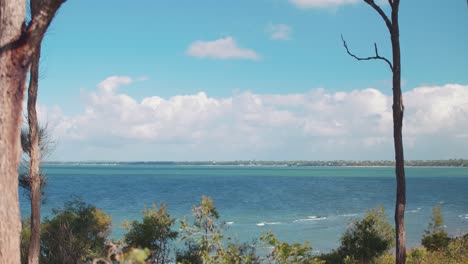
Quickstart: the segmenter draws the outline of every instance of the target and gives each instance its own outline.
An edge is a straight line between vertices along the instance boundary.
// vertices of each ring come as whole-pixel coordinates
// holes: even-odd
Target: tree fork
[[[21,112],[27,74],[33,56],[56,12],[65,0],[58,0],[40,1],[40,6],[37,0],[31,0],[32,5],[39,7],[37,13],[32,15],[30,23],[26,25],[25,19],[26,11],[26,0],[0,0],[0,133],[0,254],[0,264],[20,263],[20,234],[21,230],[18,195],[18,167],[21,153],[19,132],[22,119]]]

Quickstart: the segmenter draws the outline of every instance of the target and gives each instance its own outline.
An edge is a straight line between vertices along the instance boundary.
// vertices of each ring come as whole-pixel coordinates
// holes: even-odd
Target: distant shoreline
[[[246,160],[244,161],[134,161],[130,162],[120,161],[47,161],[42,163],[45,165],[105,165],[109,166],[118,165],[137,165],[170,166],[228,166],[251,167],[380,167],[384,168],[389,167],[394,167],[394,161],[346,161],[342,160],[330,161],[262,161]],[[462,167],[468,167],[468,160],[464,159],[451,159],[449,160],[411,160],[405,161],[405,166],[408,167]]]

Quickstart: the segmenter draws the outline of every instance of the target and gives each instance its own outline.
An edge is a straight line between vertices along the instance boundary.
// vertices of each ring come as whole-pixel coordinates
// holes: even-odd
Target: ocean
[[[120,238],[125,231],[119,225],[126,220],[141,219],[141,212],[145,206],[154,203],[166,203],[169,212],[173,217],[190,219],[192,205],[200,202],[202,195],[211,196],[227,228],[227,232],[235,241],[250,242],[268,230],[272,230],[280,240],[291,242],[309,241],[315,251],[328,251],[337,247],[341,235],[352,222],[363,217],[366,210],[382,205],[385,209],[392,224],[395,196],[395,184],[394,169],[385,167],[276,167],[254,166],[191,166],[133,165],[67,165],[47,164],[41,169],[48,177],[42,212],[43,217],[49,217],[53,208],[60,208],[67,201],[77,197],[107,212],[113,219],[113,238]],[[406,220],[407,242],[408,246],[417,246],[430,220],[432,206],[441,205],[447,231],[452,235],[468,234],[468,168],[411,167],[406,169],[407,181],[407,201]],[[29,217],[28,197],[20,191],[20,204],[22,217]]]

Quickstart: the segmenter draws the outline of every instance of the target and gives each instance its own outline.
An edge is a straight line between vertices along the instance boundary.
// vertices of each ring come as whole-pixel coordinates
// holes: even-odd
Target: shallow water
[[[261,233],[271,229],[282,240],[299,242],[309,240],[316,251],[330,250],[338,245],[340,236],[348,225],[355,219],[362,217],[367,209],[382,205],[387,211],[389,220],[393,222],[392,218],[395,194],[394,168],[330,167],[271,167],[207,166],[91,165],[46,165],[43,169],[48,177],[48,184],[45,190],[46,202],[42,210],[45,217],[51,214],[51,209],[61,207],[64,202],[76,196],[102,209],[112,216],[114,227],[113,237],[119,238],[123,232],[119,225],[125,220],[140,219],[143,206],[158,202],[166,202],[172,217],[183,218],[189,216],[192,204],[198,204],[203,194],[212,197],[223,221],[227,223],[229,234],[240,241],[248,241],[259,237]],[[406,218],[407,242],[410,246],[418,245],[421,237],[429,221],[432,207],[437,204],[442,204],[447,231],[454,235],[468,232],[468,168],[407,168],[407,209]],[[22,194],[20,198],[22,215],[26,217],[29,213],[27,197]]]

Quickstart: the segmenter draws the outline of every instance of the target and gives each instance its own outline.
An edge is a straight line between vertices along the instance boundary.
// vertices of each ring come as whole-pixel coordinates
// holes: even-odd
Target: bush
[[[206,196],[202,196],[202,200],[199,206],[192,206],[192,214],[194,217],[194,221],[192,225],[185,221],[181,221],[182,240],[188,245],[188,249],[184,251],[178,251],[176,259],[178,263],[194,263],[215,264],[221,263],[232,264],[248,264],[259,263],[255,254],[255,247],[244,244],[242,245],[230,243],[226,246],[223,240],[228,240],[231,238],[223,236],[224,224],[219,221],[219,215],[211,198]]]
[[[338,251],[343,258],[347,257],[355,263],[370,263],[375,258],[386,252],[393,246],[394,234],[393,229],[389,222],[386,219],[386,215],[383,207],[379,207],[376,209],[368,210],[365,215],[364,219],[354,222],[353,226],[346,231],[341,238],[341,245]]]
[[[127,229],[128,233],[124,235],[124,240],[128,247],[129,248],[146,248],[150,249],[150,255],[148,260],[152,263],[158,263],[162,264],[168,262],[169,249],[168,245],[170,241],[175,239],[179,233],[170,229],[172,227],[176,219],[170,217],[170,216],[166,209],[166,205],[164,203],[159,209],[154,203],[152,209],[146,208],[143,211],[143,217],[142,222],[135,221],[123,225]]]
[[[450,239],[445,231],[443,218],[442,214],[442,210],[440,206],[436,206],[432,208],[432,214],[431,221],[428,226],[428,229],[426,230],[421,242],[424,247],[429,251],[433,252],[434,251],[438,251],[442,249],[446,249],[449,244]]]
[[[89,259],[104,255],[106,240],[111,231],[111,217],[99,209],[80,200],[75,200],[66,203],[63,209],[58,210],[54,209],[53,212],[54,217],[51,219],[46,218],[42,226],[41,257],[41,263],[59,264],[66,263],[82,263]]]
[[[422,264],[427,254],[427,251],[423,248],[415,248],[417,249],[412,249],[408,252],[407,261],[408,263],[417,264]]]
[[[203,260],[202,260],[200,252],[201,250],[199,245],[192,240],[188,239],[185,243],[185,249],[180,249],[176,251],[176,263],[183,264],[203,264]]]
[[[308,241],[302,244],[298,243],[291,244],[284,242],[279,241],[270,230],[267,234],[262,236],[260,240],[264,242],[268,245],[273,247],[273,251],[269,254],[268,259],[274,263],[281,264],[318,264],[325,263],[325,261],[321,261],[317,258],[312,255],[312,248]]]

